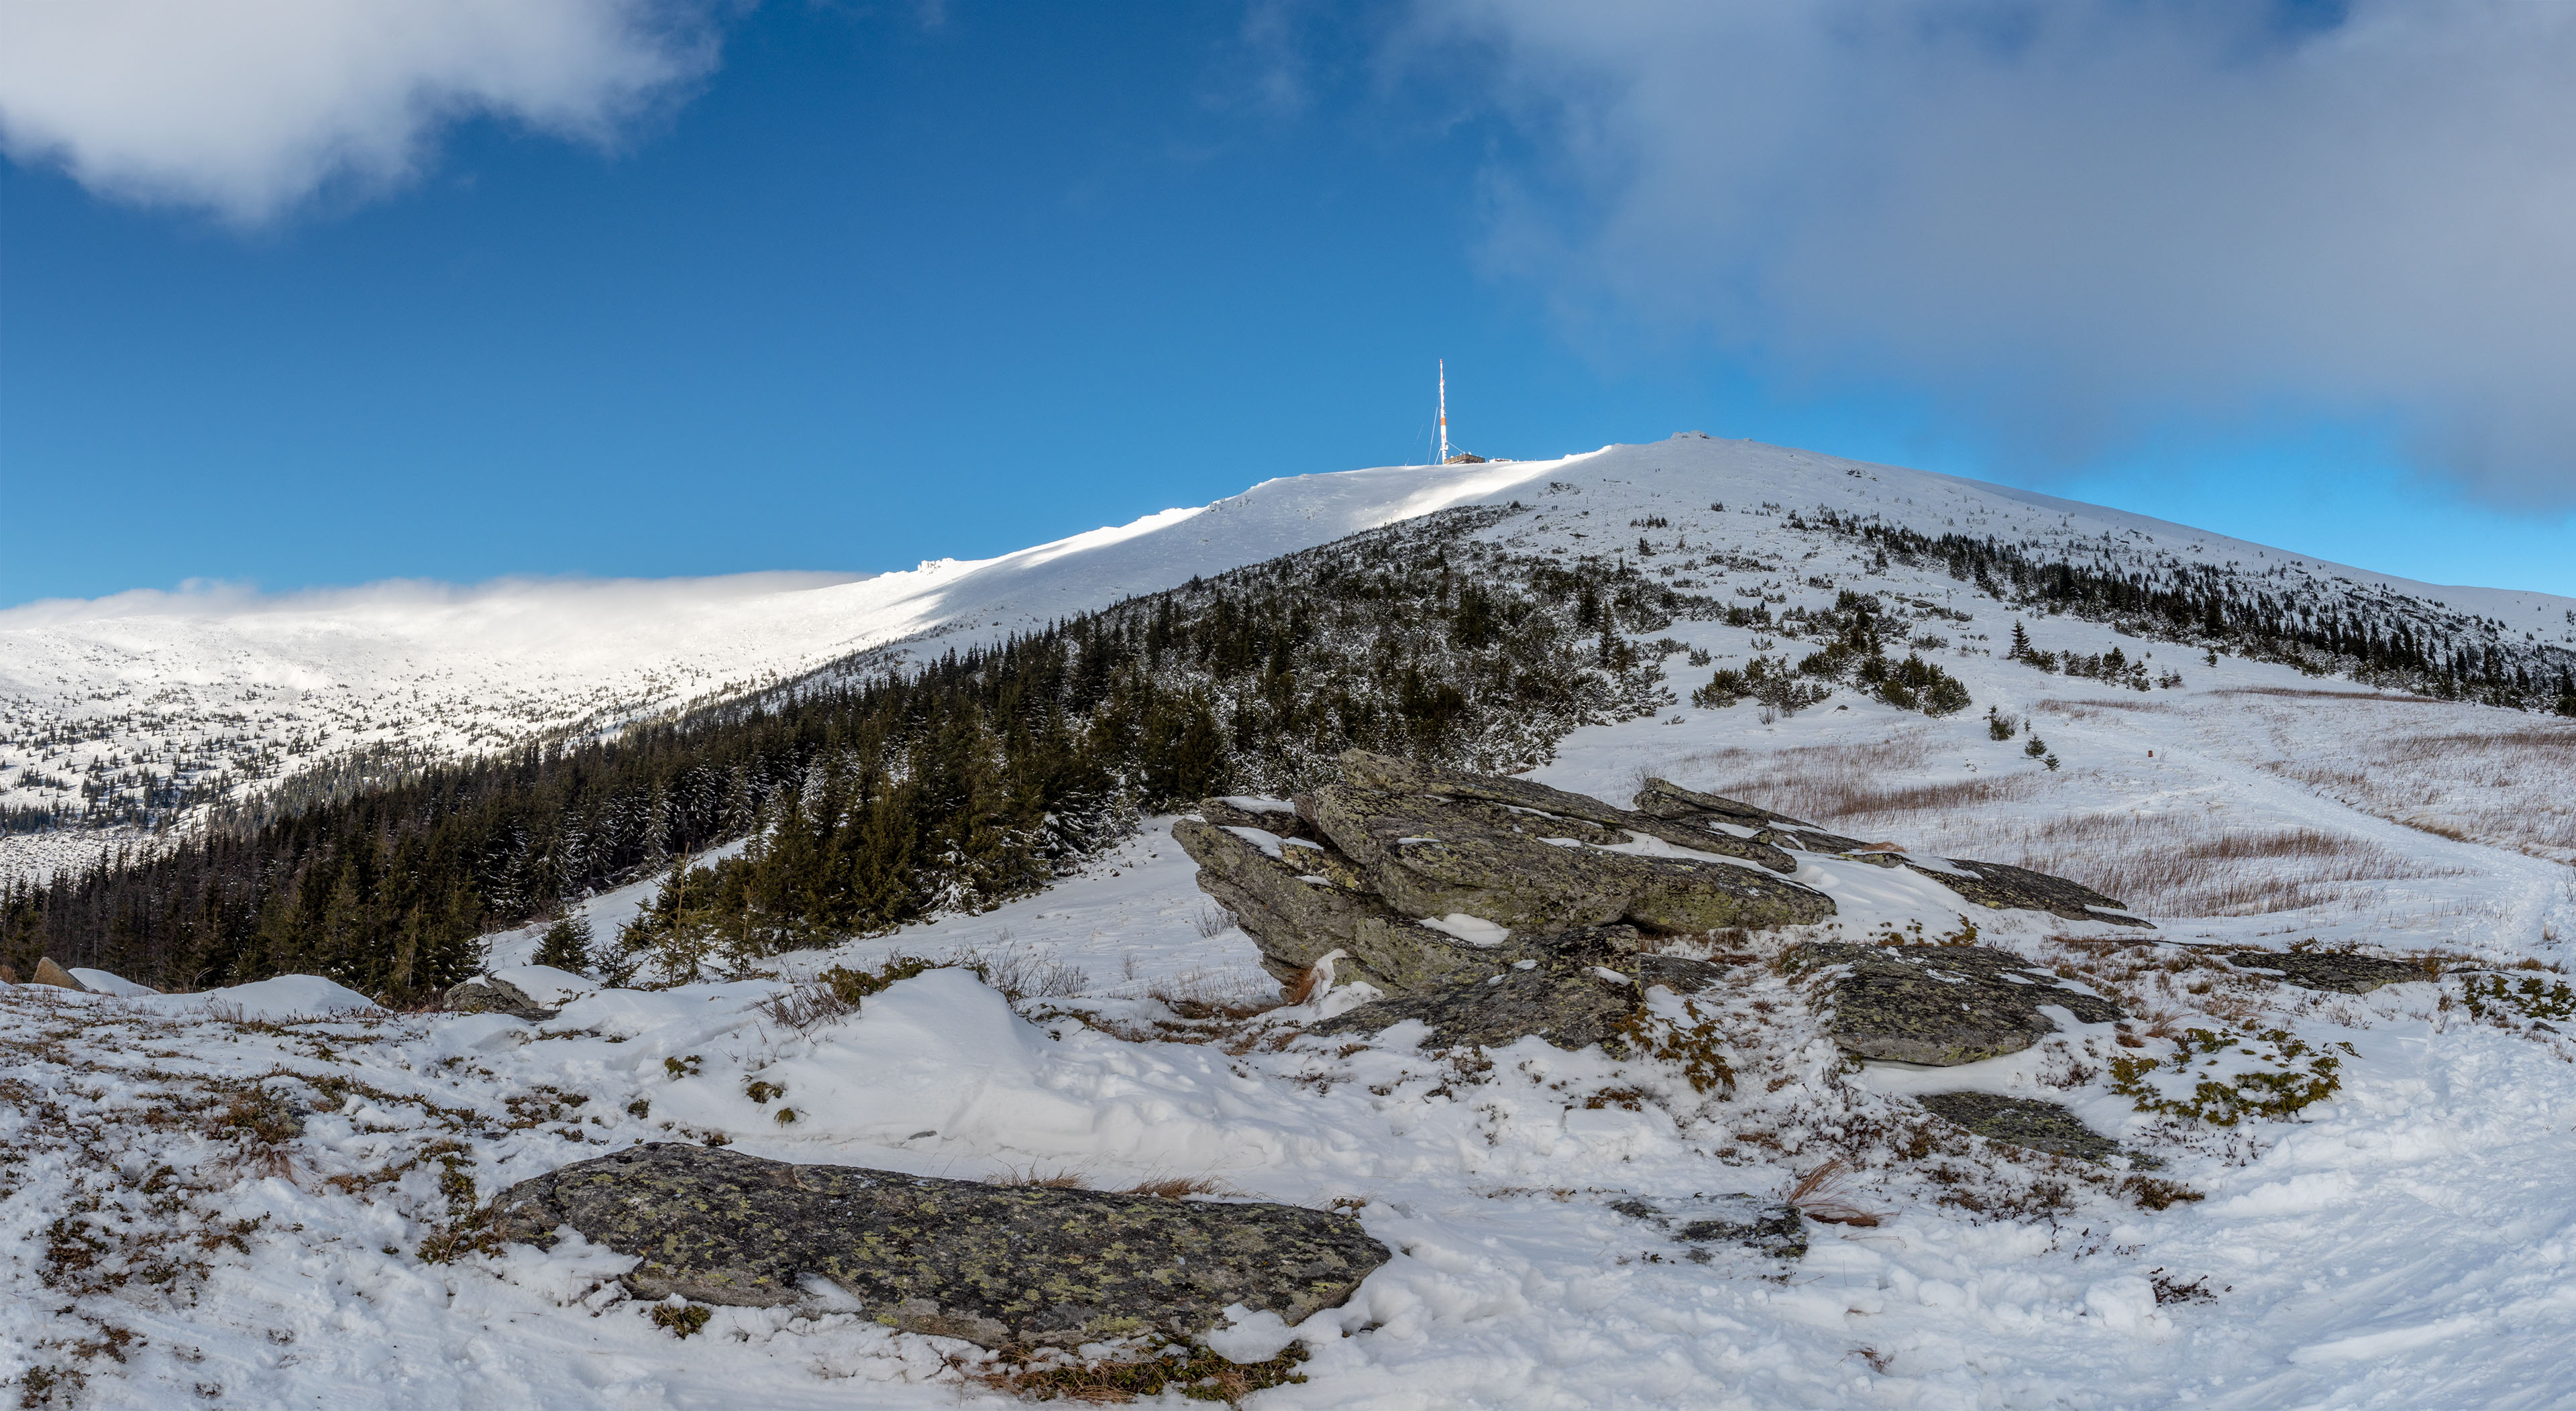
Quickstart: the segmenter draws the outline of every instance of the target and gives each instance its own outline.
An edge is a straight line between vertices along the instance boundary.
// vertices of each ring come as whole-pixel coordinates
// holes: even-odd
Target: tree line
[[[2350,583],[2340,588],[2266,588],[2262,579],[2216,565],[2169,559],[2124,570],[2106,556],[2095,566],[2042,557],[2032,547],[1954,533],[1933,535],[1821,508],[1809,518],[1791,515],[1792,527],[1820,527],[1844,534],[1908,565],[1932,561],[2002,602],[2107,622],[2142,636],[2225,650],[2251,659],[2275,661],[2445,698],[2576,715],[2576,653],[2556,644],[2514,641],[2499,625],[2381,590],[2375,596]]]
[[[425,767],[389,784],[316,796],[299,809],[0,892],[0,956],[24,972],[41,953],[171,988],[202,988],[293,972],[322,974],[392,1002],[415,1002],[477,970],[490,931],[558,916],[572,900],[662,872],[669,877],[630,943],[677,956],[748,958],[1024,896],[1131,831],[1138,816],[1224,790],[1310,787],[1352,745],[1481,770],[1541,764],[1572,727],[1646,714],[1667,703],[1658,660],[1626,640],[1718,606],[1651,583],[1621,564],[1514,556],[1468,537],[1518,506],[1455,509],[1126,602],[1000,642],[925,656],[921,645],[863,655],[757,697],[605,736],[543,742],[481,759]],[[749,838],[736,856],[682,867],[719,843]]]

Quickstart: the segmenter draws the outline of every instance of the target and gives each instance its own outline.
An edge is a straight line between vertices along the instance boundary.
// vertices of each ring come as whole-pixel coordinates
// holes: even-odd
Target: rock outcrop
[[[2227,954],[2229,963],[2240,968],[2277,973],[2283,983],[2314,990],[2359,995],[2389,984],[2431,980],[2438,977],[2419,963],[2379,958],[2349,953],[2240,951]]]
[[[508,1188],[495,1203],[492,1229],[502,1237],[546,1247],[562,1226],[641,1262],[623,1280],[637,1295],[736,1305],[783,1305],[802,1300],[799,1279],[819,1276],[861,1303],[868,1318],[907,1331],[958,1337],[990,1347],[1066,1346],[1137,1334],[1193,1341],[1207,1333],[1234,1303],[1293,1322],[1343,1302],[1391,1253],[1348,1215],[1269,1203],[1216,1203],[1032,1186],[1001,1186],[852,1167],[791,1164],[695,1145],[658,1143],[576,1163]]]
[[[1356,863],[1371,889],[1402,914],[1418,917],[1470,916],[1513,931],[1538,933],[1625,923],[1664,933],[1819,922],[1834,913],[1830,899],[1764,868],[1717,856],[1711,846],[1692,856],[1668,842],[1656,852],[1616,850],[1638,841],[1634,833],[1585,820],[1488,802],[1336,785],[1315,796],[1315,820],[1332,845]]]
[[[1918,1099],[1924,1107],[1948,1121],[1989,1140],[2057,1154],[2100,1161],[2118,1153],[2118,1143],[2091,1130],[2062,1105],[2048,1101],[1965,1091],[1924,1095]]]
[[[2112,1001],[2067,987],[2016,954],[1981,946],[1880,946],[1840,943],[1801,943],[1784,952],[1781,966],[1790,973],[1843,966],[1829,987],[1827,1030],[1841,1048],[1859,1057],[1940,1066],[1969,1063],[2026,1049],[2057,1027],[2042,1006],[2061,1006],[2083,1023],[2109,1022],[2126,1016]]]
[[[495,977],[486,976],[450,987],[442,997],[442,1008],[448,1012],[466,1014],[491,1012],[504,1013],[535,1022],[553,1018],[560,1011],[541,1005],[517,986]]]
[[[2071,919],[2147,927],[2113,899],[2071,881],[2016,867],[1961,859],[1919,859],[1719,796],[1649,779],[1631,810],[1519,779],[1442,770],[1355,750],[1343,755],[1344,781],[1293,801],[1210,799],[1174,826],[1174,837],[1200,866],[1199,886],[1228,908],[1261,949],[1264,966],[1293,991],[1325,963],[1337,983],[1364,982],[1388,996],[1425,996],[1487,981],[1527,962],[1546,963],[1568,936],[1626,929],[1652,936],[1817,923],[1836,913],[1830,897],[1794,879],[1802,853],[1915,870],[1982,908],[2027,907]],[[1545,1007],[1584,1006],[1579,988],[1546,996]],[[1515,996],[1538,983],[1525,979],[1508,987]]]
[[[1675,823],[1525,781],[1436,770],[1353,750],[1344,756],[1346,781],[1297,799],[1293,815],[1216,798],[1174,826],[1174,837],[1200,866],[1199,886],[1227,907],[1261,948],[1265,968],[1292,988],[1328,960],[1336,982],[1364,981],[1390,997],[1426,995],[1495,978],[1525,962],[1547,962],[1578,933],[1690,932],[1817,922],[1834,913],[1830,898],[1779,875],[1796,869],[1794,857],[1769,843]]]
[[[1578,931],[1521,947],[1534,952],[1486,978],[1359,1005],[1313,1027],[1315,1033],[1373,1033],[1412,1019],[1428,1025],[1423,1047],[1505,1046],[1524,1036],[1537,1036],[1560,1048],[1575,1050],[1597,1043],[1619,1050],[1623,1025],[1639,1012],[1645,987],[1660,984],[1684,994],[1703,988],[1724,974],[1721,967],[1701,961],[1638,953],[1636,934],[1626,926]]]

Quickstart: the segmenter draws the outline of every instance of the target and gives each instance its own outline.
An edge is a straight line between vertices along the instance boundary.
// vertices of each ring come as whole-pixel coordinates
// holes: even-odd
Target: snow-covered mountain
[[[399,583],[278,598],[138,592],[90,602],[37,604],[0,612],[0,803],[11,829],[0,841],[0,876],[38,874],[160,828],[200,826],[210,814],[352,786],[414,764],[589,730],[753,691],[864,653],[884,665],[889,646],[982,640],[1453,505],[1516,501],[1552,506],[1521,524],[1515,547],[1619,554],[1643,539],[1800,564],[1843,553],[1837,538],[1793,517],[1828,512],[1915,530],[2028,544],[2033,557],[2129,566],[2208,564],[2293,602],[2366,602],[2464,624],[2484,641],[2523,648],[2576,644],[2576,603],[2536,592],[2423,585],[2112,510],[1975,481],[1688,433],[1655,445],[1619,446],[1554,460],[1363,470],[1274,480],[1199,509],[1177,509],[984,561],[934,560],[913,570],[854,580],[775,574],[670,581],[498,583],[470,589]],[[1687,547],[1658,561],[1665,578],[1686,577]]]
[[[1252,943],[1209,904],[1163,818],[1034,896],[762,962],[775,973],[650,991],[606,989],[529,967],[533,930],[498,936],[491,959],[530,986],[570,982],[555,1019],[377,1013],[329,982],[289,976],[206,996],[0,991],[0,1382],[97,1405],[1007,1405],[968,1344],[888,1329],[844,1307],[714,1308],[688,1343],[614,1281],[632,1259],[576,1240],[427,1262],[433,1235],[509,1184],[641,1141],[701,1140],[762,1157],[968,1178],[1058,1175],[1107,1190],[1173,1177],[1357,1217],[1395,1256],[1352,1299],[1297,1328],[1307,1381],[1256,1393],[1252,1406],[2556,1406],[2575,1352],[2571,942],[2576,942],[2576,721],[2349,680],[2293,653],[2253,660],[2042,607],[1861,525],[1970,536],[2125,579],[2212,569],[2232,600],[2532,676],[2560,669],[2576,602],[2535,593],[2426,586],[2043,495],[1693,435],[1553,461],[1312,476],[1001,559],[850,583],[515,589],[365,613],[348,601],[219,614],[74,614],[10,627],[13,710],[90,714],[93,756],[152,696],[209,739],[256,686],[274,739],[333,729],[304,759],[373,742],[464,751],[998,634],[1452,504],[1519,504],[1464,533],[1542,560],[1611,556],[1695,602],[1653,642],[1675,699],[1648,715],[1575,729],[1531,779],[1623,804],[1648,774],[1935,854],[2037,866],[2121,897],[2155,932],[2018,911],[1979,914],[1980,939],[2120,1002],[2132,1024],[2071,1024],[2023,1053],[1938,1070],[1846,1059],[1821,1029],[1816,992],[1765,965],[1789,936],[1729,939],[1751,957],[1707,993],[1735,1091],[1698,1092],[1667,1062],[1541,1043],[1442,1057],[1387,1029],[1371,1040],[1296,1035],[1337,997],[1241,1021],[1211,1016],[1271,992]],[[1977,704],[1937,718],[1847,688],[1796,711],[1689,699],[1716,672],[1808,651],[1796,637],[1852,590],[1879,597],[1890,642],[1953,673]],[[1811,1222],[1797,1263],[1682,1245],[1638,1213],[1783,1192],[1833,1160],[1849,1163],[1841,1199],[1875,1224]],[[1924,1115],[1922,1093],[2046,1098],[2161,1166],[2105,1167],[1967,1139]],[[787,1003],[828,966],[872,969],[898,954],[973,959],[1037,997],[1017,1010],[952,969],[897,983],[835,1019]],[[2433,977],[2355,996],[2295,988],[2224,957],[2297,946],[2423,959]],[[2332,1088],[2287,1115],[2213,1124],[2139,1101],[2195,1079],[2273,1093],[2328,1074]],[[1933,904],[1845,918],[1938,937],[1967,920],[1936,888]],[[582,903],[602,937],[651,895],[650,879]],[[413,691],[477,723],[436,734]],[[2067,675],[2115,650],[2145,671]]]
[[[854,580],[779,573],[661,581],[503,582],[466,590],[406,582],[261,600],[234,594],[131,593],[92,602],[48,602],[0,612],[0,808],[13,811],[16,829],[0,842],[0,878],[86,859],[157,826],[191,826],[215,806],[250,804],[283,788],[341,786],[408,765],[588,730],[752,691],[874,647],[959,634],[995,636],[1492,493],[1518,479],[1509,466],[1374,470],[1273,481],[1203,508],[1172,510],[987,560],[929,560],[913,570]],[[61,828],[30,831],[58,809]]]

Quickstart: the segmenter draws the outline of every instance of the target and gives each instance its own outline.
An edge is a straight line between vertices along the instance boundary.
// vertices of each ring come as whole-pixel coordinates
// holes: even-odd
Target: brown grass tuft
[[[1849,1183],[1848,1168],[1842,1158],[1832,1158],[1798,1178],[1782,1196],[1782,1201],[1806,1217],[1820,1222],[1874,1228],[1882,1222],[1882,1215],[1859,1205]]]

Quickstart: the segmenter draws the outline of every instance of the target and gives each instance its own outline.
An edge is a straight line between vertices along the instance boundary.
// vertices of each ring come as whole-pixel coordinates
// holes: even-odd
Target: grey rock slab
[[[2246,969],[2277,972],[2284,983],[2308,989],[2357,995],[2391,984],[2435,979],[2435,975],[2418,963],[2348,953],[2236,951],[2225,956],[2232,965]]]
[[[1900,863],[1988,909],[2032,909],[2072,920],[2087,920],[2153,930],[2152,924],[2138,917],[2106,914],[2093,908],[2125,909],[2125,904],[2074,881],[2015,866],[1964,859],[1945,859],[1954,871],[1942,871],[1899,856]]]
[[[2108,999],[2072,990],[2019,956],[1984,946],[1883,946],[1809,942],[1791,947],[1782,957],[1783,968],[1792,974],[1832,966],[1846,967],[1829,988],[1827,1030],[1839,1046],[1858,1057],[1939,1066],[1969,1063],[2026,1049],[2056,1029],[2042,1006],[2062,1006],[2084,1023],[2110,1022],[2125,1015]]]
[[[1290,987],[1324,957],[1340,950],[1334,969],[1336,982],[1365,981],[1388,993],[1404,993],[1484,977],[1506,967],[1516,954],[1474,947],[1419,924],[1360,886],[1362,869],[1336,849],[1296,847],[1281,839],[1277,859],[1259,844],[1226,827],[1185,816],[1174,824],[1173,838],[1198,865],[1197,886],[1227,908],[1260,949],[1264,969]]]
[[[1621,1027],[1640,1010],[1645,988],[1660,984],[1683,994],[1699,990],[1723,976],[1722,968],[1702,961],[1634,953],[1637,938],[1631,929],[1611,926],[1529,943],[1539,954],[1483,980],[1454,985],[1431,992],[1365,1003],[1312,1027],[1317,1034],[1375,1033],[1408,1020],[1422,1020],[1429,1028],[1423,1048],[1501,1047],[1531,1035],[1570,1051],[1597,1044],[1625,1053]]]
[[[1920,1096],[1917,1100],[1936,1115],[1989,1140],[2057,1154],[2099,1161],[2119,1153],[2118,1143],[2089,1129],[2065,1107],[2053,1102],[1978,1092],[1955,1092]]]
[[[1566,835],[1547,820],[1450,807],[1438,797],[1337,785],[1318,792],[1315,816],[1328,838],[1362,867],[1373,888],[1399,911],[1412,916],[1471,915],[1514,930],[1551,931],[1624,922],[1662,933],[1812,923],[1834,914],[1833,902],[1818,892],[1758,869],[1716,859],[1635,855],[1585,845],[1584,839],[1550,842]]]
[[[901,1330],[962,1338],[990,1347],[1069,1346],[1121,1336],[1203,1337],[1234,1303],[1293,1322],[1345,1301],[1391,1253],[1348,1215],[1277,1204],[1201,1202],[1055,1188],[999,1186],[853,1167],[790,1164],[702,1146],[658,1142],[571,1165],[508,1188],[494,1205],[493,1228],[504,1238],[549,1247],[562,1226],[641,1262],[623,1281],[640,1296],[757,1306],[797,1303],[801,1276],[819,1275],[859,1301],[866,1317]]]

